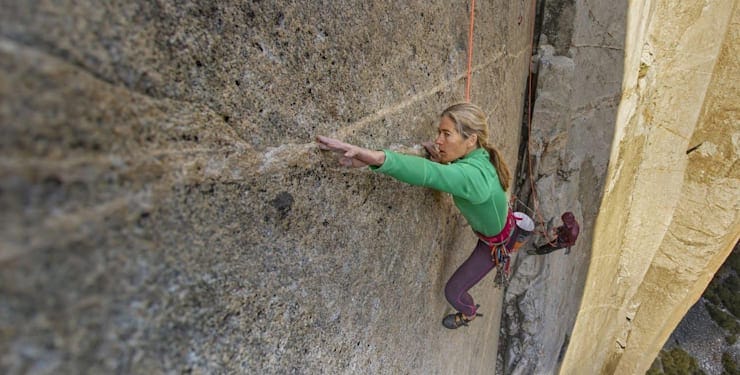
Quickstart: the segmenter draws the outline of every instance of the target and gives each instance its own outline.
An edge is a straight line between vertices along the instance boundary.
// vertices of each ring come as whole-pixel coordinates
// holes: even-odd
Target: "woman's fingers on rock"
[[[319,147],[324,150],[347,151],[350,145],[333,138],[322,136],[317,136],[317,142],[319,143]]]
[[[339,161],[340,165],[347,167],[361,167],[367,165],[362,161],[355,158],[362,152],[361,148],[340,141],[335,139],[319,135],[316,138],[316,142],[321,150],[328,150],[336,152],[340,154]]]
[[[337,141],[333,139],[328,137],[321,136],[317,136],[316,139],[319,145],[325,147],[329,149],[334,148],[334,145]]]
[[[320,136],[317,136],[315,140],[318,146],[321,150],[330,150],[330,148],[325,142],[324,137]]]

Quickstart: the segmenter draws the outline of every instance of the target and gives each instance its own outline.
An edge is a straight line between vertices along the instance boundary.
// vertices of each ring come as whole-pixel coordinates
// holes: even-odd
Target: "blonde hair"
[[[444,110],[440,116],[441,117],[447,116],[455,123],[457,131],[466,139],[474,134],[477,135],[477,145],[487,150],[489,154],[490,161],[496,170],[502,187],[504,191],[508,191],[511,175],[509,169],[498,150],[493,146],[489,144],[488,139],[489,134],[487,117],[484,111],[475,105],[470,103],[459,103],[451,106]]]

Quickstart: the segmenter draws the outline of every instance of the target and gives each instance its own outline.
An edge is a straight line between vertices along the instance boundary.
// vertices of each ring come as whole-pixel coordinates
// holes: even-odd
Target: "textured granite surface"
[[[533,159],[532,175],[538,194],[536,206],[546,221],[572,210],[581,222],[581,236],[569,256],[562,251],[543,256],[518,255],[512,286],[507,291],[501,343],[501,372],[517,374],[643,374],[687,310],[695,303],[740,236],[740,194],[738,116],[737,53],[740,29],[737,2],[596,2],[563,0],[546,2],[540,9],[543,13],[538,60],[537,94],[530,143]]]
[[[538,208],[536,212],[528,211],[540,222],[548,222],[551,228],[562,224],[560,217],[566,211],[573,212],[581,226],[580,236],[569,254],[559,251],[543,256],[529,255],[522,251],[518,256],[512,283],[506,294],[502,331],[502,373],[529,374],[555,374],[565,354],[579,308],[591,257],[594,224],[597,218],[606,177],[609,152],[614,134],[614,120],[620,102],[624,37],[627,25],[625,18],[627,3],[577,2],[565,0],[545,2],[540,45],[534,60],[537,68],[537,87],[529,146],[532,166],[531,181],[525,182],[520,197],[530,194],[532,183],[536,189],[536,203],[528,206]],[[537,244],[547,243],[545,236],[534,236]]]
[[[740,46],[740,14],[736,1],[651,2],[629,7],[627,16],[629,28],[625,40],[624,74],[622,96],[616,119],[615,136],[598,219],[594,227],[592,255],[582,301],[561,371],[565,373],[644,373],[688,310],[697,301],[740,237],[740,134],[738,130],[738,86],[735,78],[740,74],[740,63],[736,52]],[[587,363],[582,358],[594,358]]]
[[[442,294],[445,281],[473,247],[473,237],[447,196],[402,184],[370,172],[341,170],[331,156],[319,153],[311,141],[315,134],[333,135],[371,147],[418,143],[431,137],[439,111],[464,97],[468,11],[464,3],[375,1],[129,2],[58,1],[5,1],[0,16],[0,372],[9,374],[80,373],[489,373],[495,365],[497,314],[488,315],[463,332],[444,331],[439,321],[450,310]],[[472,99],[491,114],[494,139],[513,168],[515,163],[523,89],[529,57],[529,4],[499,0],[477,5]],[[489,277],[474,293],[487,313],[501,303]]]

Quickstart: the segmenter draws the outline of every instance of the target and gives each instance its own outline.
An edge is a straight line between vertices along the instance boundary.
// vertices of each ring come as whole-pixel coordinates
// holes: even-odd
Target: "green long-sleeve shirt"
[[[481,147],[472,151],[465,156],[449,164],[441,164],[419,157],[399,154],[388,150],[383,150],[385,154],[385,163],[379,167],[370,168],[412,185],[422,186],[449,193],[453,196],[454,202],[468,222],[473,230],[487,236],[494,236],[502,230],[508,210],[506,195],[500,184],[498,174],[490,162],[488,152]]]

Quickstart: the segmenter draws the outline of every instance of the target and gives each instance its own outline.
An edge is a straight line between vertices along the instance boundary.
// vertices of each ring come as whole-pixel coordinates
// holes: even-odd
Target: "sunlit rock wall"
[[[696,301],[739,237],[738,203],[740,199],[737,166],[740,137],[738,115],[738,58],[732,53],[738,49],[737,5],[730,1],[681,3],[655,2],[610,3],[563,0],[543,3],[539,54],[534,62],[538,69],[537,91],[529,146],[536,197],[531,202],[538,218],[558,225],[561,212],[573,211],[582,224],[581,238],[568,256],[562,251],[543,256],[518,255],[513,281],[506,295],[501,340],[503,367],[506,373],[637,374],[645,372],[681,317]],[[525,182],[521,196],[530,194],[529,184]]]
[[[463,97],[469,10],[464,2],[430,1],[255,1],[251,2],[3,1],[0,10],[0,364],[1,373],[153,373],[172,372],[221,373],[490,373],[495,361],[498,299],[489,279],[474,291],[487,315],[468,330],[445,331],[439,321],[449,310],[443,296],[443,284],[472,248],[473,237],[447,197],[367,172],[342,170],[311,143],[316,134],[333,135],[371,147],[417,143],[432,136],[439,111]],[[511,165],[515,164],[523,89],[529,60],[531,13],[529,2],[494,1],[476,3],[472,98],[491,114],[494,139]]]
[[[740,71],[737,52],[740,47],[740,17],[736,0],[705,2],[646,1],[630,3],[625,51],[624,81],[607,181],[594,234],[592,258],[583,299],[560,373],[640,374],[645,372],[678,322],[699,297],[740,236],[740,170],[737,159],[740,152],[739,103],[740,91],[737,81]]]

